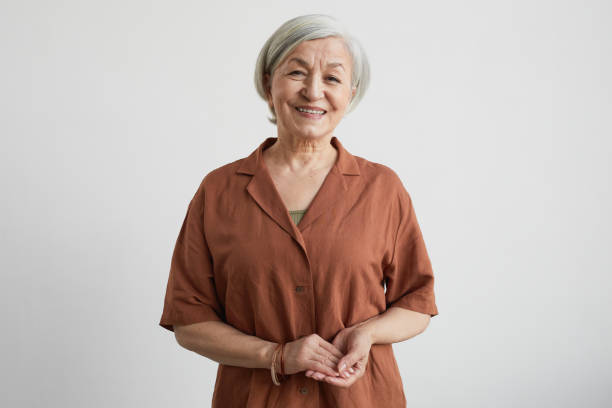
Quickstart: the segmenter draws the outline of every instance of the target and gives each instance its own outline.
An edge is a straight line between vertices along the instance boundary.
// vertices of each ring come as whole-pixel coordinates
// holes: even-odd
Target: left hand
[[[319,372],[311,370],[307,370],[304,374],[308,377],[342,387],[349,387],[358,379],[362,377],[365,372],[372,344],[372,340],[368,331],[356,325],[355,326],[344,328],[336,335],[332,343],[338,349],[345,354],[338,362],[337,368],[340,373],[340,377],[332,377]]]

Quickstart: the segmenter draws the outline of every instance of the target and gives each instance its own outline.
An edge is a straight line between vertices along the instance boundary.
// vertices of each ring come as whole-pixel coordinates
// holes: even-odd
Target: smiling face
[[[276,68],[271,79],[267,73],[264,78],[264,83],[269,84],[267,91],[268,102],[275,109],[279,136],[287,134],[298,137],[313,138],[331,137],[332,133],[344,115],[350,101],[356,90],[351,87],[352,59],[342,39],[335,37],[305,41],[299,44]]]

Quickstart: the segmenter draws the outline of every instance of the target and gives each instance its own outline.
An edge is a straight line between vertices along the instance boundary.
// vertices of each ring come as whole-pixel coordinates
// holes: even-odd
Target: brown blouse
[[[434,316],[438,314],[434,293],[434,278],[431,264],[410,196],[395,172],[388,167],[350,154],[335,136],[330,142],[338,151],[337,160],[299,223],[293,221],[276,188],[262,158],[262,151],[278,140],[271,137],[264,140],[249,156],[217,168],[206,175],[189,204],[173,253],[160,325],[171,331],[174,324],[181,325],[213,320],[222,321],[246,333],[272,342],[289,342],[315,332],[330,343],[340,330],[382,313],[391,306],[399,307]],[[279,386],[273,385],[269,369],[255,369],[219,364],[212,403],[213,408],[250,407],[405,407],[406,401],[398,367],[390,344],[374,344],[371,349],[365,374],[347,389],[305,377],[304,372],[291,375]]]

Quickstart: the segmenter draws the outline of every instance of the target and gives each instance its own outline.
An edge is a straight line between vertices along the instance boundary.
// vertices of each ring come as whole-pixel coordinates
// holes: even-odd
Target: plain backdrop
[[[172,251],[189,202],[204,175],[215,168],[248,155],[267,137],[276,136],[276,128],[266,121],[267,107],[253,89],[254,62],[263,43],[285,21],[301,14],[328,13],[342,21],[363,44],[372,64],[372,84],[361,104],[334,131],[349,152],[389,166],[399,174],[412,197],[434,269],[438,314],[424,333],[394,346],[409,407],[608,407],[612,405],[611,230],[612,5],[606,1],[392,1],[224,2],[188,1],[19,1],[0,2],[0,83],[1,277],[2,350],[0,406],[7,407],[209,407],[218,364],[177,345],[173,334],[159,326]]]

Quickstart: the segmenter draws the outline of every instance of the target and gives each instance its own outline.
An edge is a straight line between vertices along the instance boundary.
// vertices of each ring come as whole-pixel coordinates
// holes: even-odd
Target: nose
[[[321,81],[317,75],[312,75],[304,81],[304,87],[301,93],[309,100],[317,100],[323,97],[323,87]]]

